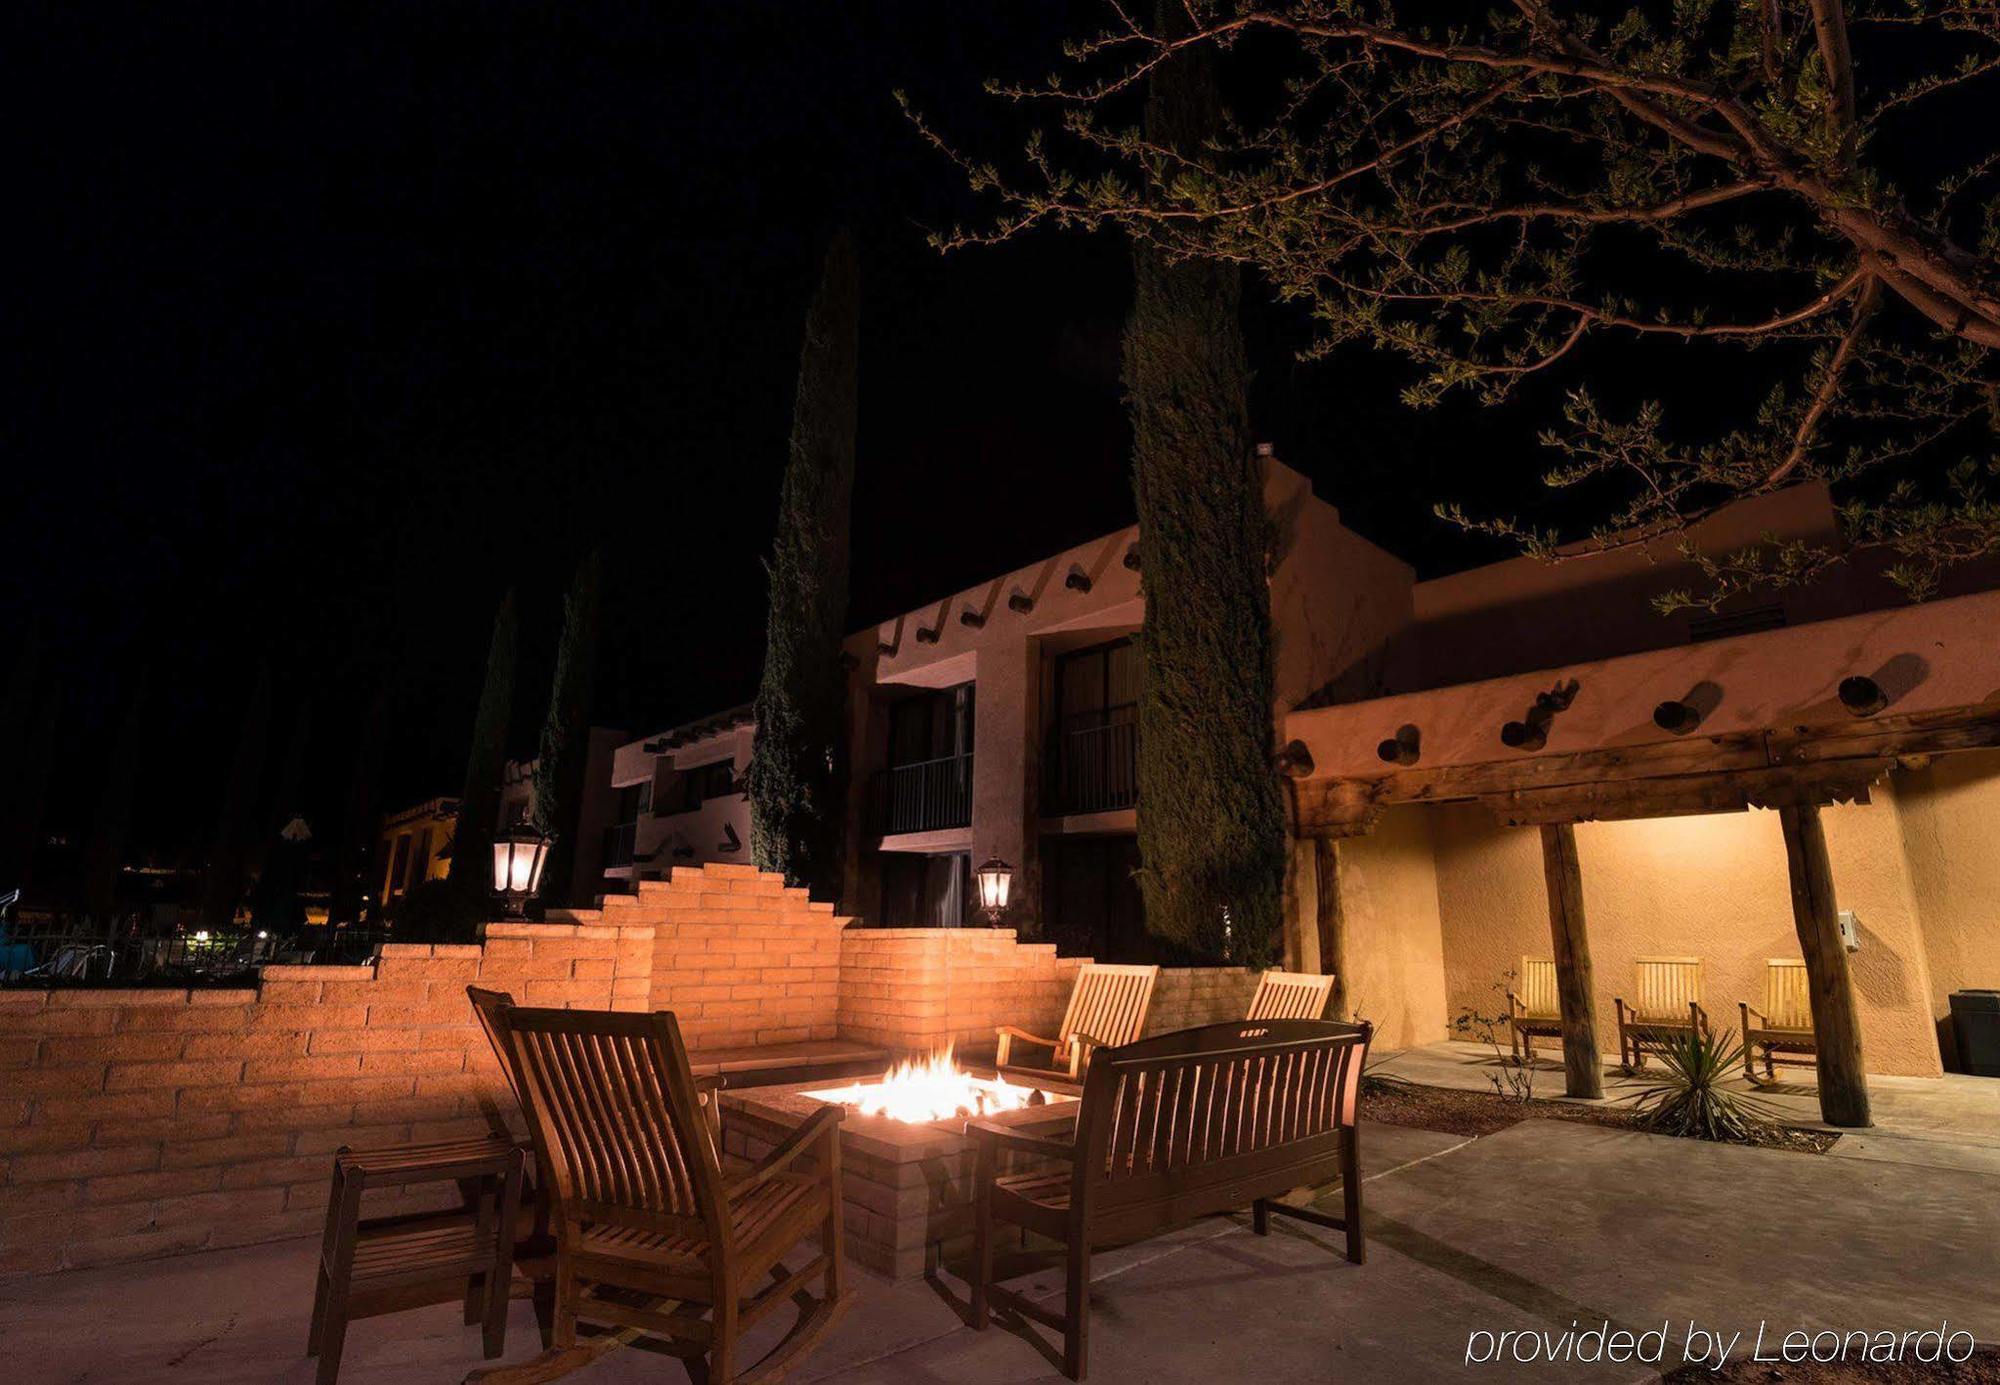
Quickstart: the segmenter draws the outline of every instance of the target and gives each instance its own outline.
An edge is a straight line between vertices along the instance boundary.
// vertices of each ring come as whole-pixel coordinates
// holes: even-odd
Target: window
[[[389,866],[384,881],[383,895],[384,903],[402,892],[402,882],[412,841],[410,834],[404,832],[394,839]]]
[[[636,829],[638,820],[649,811],[652,789],[650,781],[618,788],[614,823],[605,829],[604,862],[605,867],[624,866],[632,863],[636,848]]]
[[[1046,761],[1054,770],[1045,776],[1046,811],[1058,814],[1092,813],[1133,807],[1137,798],[1137,704],[1143,667],[1137,648],[1127,639],[1059,657],[1055,667],[1056,718],[1050,729],[1050,747]]]
[[[669,813],[696,811],[707,801],[728,796],[736,789],[732,760],[722,760],[683,771],[673,786],[666,807]]]
[[[879,918],[884,927],[954,927],[964,925],[968,906],[972,898],[969,853],[930,855],[891,852],[881,855],[882,905]]]
[[[891,768],[968,755],[973,750],[974,684],[970,683],[909,698],[892,704],[889,710],[890,729],[888,762]]]

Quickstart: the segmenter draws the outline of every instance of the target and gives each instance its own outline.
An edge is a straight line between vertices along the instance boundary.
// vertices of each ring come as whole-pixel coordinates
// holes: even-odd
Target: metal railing
[[[632,865],[636,850],[636,822],[626,822],[607,827],[604,831],[602,866],[607,867]]]
[[[1075,717],[1058,730],[1055,773],[1051,779],[1047,812],[1062,815],[1102,812],[1135,807],[1137,800],[1137,757],[1138,729],[1131,708],[1116,708]]]
[[[972,798],[972,755],[964,754],[893,766],[875,777],[876,821],[881,835],[940,830],[970,826]]]

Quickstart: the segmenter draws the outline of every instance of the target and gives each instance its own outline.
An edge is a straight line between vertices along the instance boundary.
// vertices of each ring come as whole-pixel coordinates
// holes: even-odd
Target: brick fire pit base
[[[849,1110],[841,1126],[845,1251],[851,1261],[898,1279],[918,1277],[934,1264],[937,1251],[953,1254],[970,1245],[972,1181],[975,1156],[973,1142],[963,1134],[963,1119],[915,1125]],[[839,1084],[819,1081],[724,1091],[724,1155],[752,1161],[760,1158],[825,1103],[805,1094]],[[1029,1133],[1068,1136],[1076,1109],[1074,1090],[1050,1082],[1051,1104],[1001,1113],[988,1119]]]

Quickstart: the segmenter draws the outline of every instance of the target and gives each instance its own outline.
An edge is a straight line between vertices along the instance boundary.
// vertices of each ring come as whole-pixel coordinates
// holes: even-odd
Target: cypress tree
[[[257,928],[289,932],[304,923],[304,911],[300,896],[306,882],[311,835],[292,835],[292,823],[303,822],[305,763],[311,735],[311,704],[303,701],[295,717],[259,837],[257,879],[252,898],[252,919]]]
[[[838,896],[847,750],[843,728],[846,682],[839,658],[848,596],[849,528],[854,469],[858,338],[858,269],[853,243],[843,231],[827,251],[821,283],[808,312],[775,540],[769,564],[770,592],[765,662],[755,704],[756,730],[747,783],[752,813],[752,844],[755,863],[826,899]]]
[[[484,904],[492,890],[492,847],[499,807],[517,660],[517,624],[515,592],[508,590],[494,617],[485,677],[475,717],[471,744],[453,839],[450,878],[461,901]]]
[[[31,882],[38,847],[42,839],[48,796],[53,769],[53,753],[63,699],[61,682],[52,680],[43,687],[26,740],[13,767],[13,810],[4,845],[0,850],[0,879],[25,887]]]
[[[568,594],[549,707],[541,735],[533,792],[533,823],[552,838],[542,875],[541,899],[553,904],[569,903],[589,743],[589,731],[594,692],[601,605],[602,559],[594,549],[579,565]]]
[[[232,922],[242,893],[245,859],[256,831],[259,788],[266,758],[272,697],[272,681],[269,666],[261,663],[239,729],[228,779],[225,784],[205,876],[199,917],[204,928],[227,928]]]
[[[7,767],[0,775],[0,894],[22,884],[32,849],[30,818],[35,815],[25,769],[32,754],[41,666],[40,624],[35,622],[16,645],[4,698],[0,698],[0,765]]]
[[[144,721],[150,682],[150,670],[142,670],[129,698],[106,770],[83,856],[80,906],[87,917],[97,920],[111,919],[117,908],[117,888],[130,836],[139,764],[145,748]]]
[[[1256,964],[1269,956],[1281,934],[1285,816],[1272,762],[1274,690],[1267,573],[1268,525],[1248,418],[1248,367],[1239,318],[1240,282],[1236,267],[1211,261],[1174,261],[1142,241],[1134,245],[1135,301],[1124,344],[1124,375],[1134,431],[1134,489],[1141,537],[1146,610],[1138,640],[1145,667],[1139,707],[1138,838],[1147,930],[1171,945],[1204,958]],[[1205,48],[1176,55],[1151,74],[1145,114],[1146,136],[1155,144],[1194,155],[1220,121],[1220,104]],[[1187,24],[1179,4],[1160,4],[1161,25]]]

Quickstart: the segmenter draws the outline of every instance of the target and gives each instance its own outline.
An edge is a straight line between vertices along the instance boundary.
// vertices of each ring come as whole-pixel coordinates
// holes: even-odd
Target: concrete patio
[[[1987,1344],[2000,1341],[2000,1301],[1992,1286],[2000,1228],[2000,1177],[1974,1169],[1931,1166],[1919,1176],[1898,1163],[1707,1145],[1560,1122],[1530,1121],[1480,1140],[1374,1125],[1362,1130],[1371,1248],[1366,1266],[1349,1266],[1321,1234],[1280,1221],[1269,1238],[1253,1237],[1244,1218],[1216,1218],[1096,1259],[1091,1359],[1093,1381],[1343,1380],[1648,1380],[1650,1367],[1464,1364],[1472,1332],[1614,1325],[1647,1332],[1668,1324],[1667,1365],[1677,1365],[1689,1321],[1748,1347],[1757,1329],[1920,1330],[1947,1321]],[[0,1284],[0,1350],[12,1385],[138,1380],[303,1385],[313,1374],[302,1353],[315,1244],[298,1240]],[[789,1379],[804,1382],[1001,1382],[1058,1378],[1048,1354],[1005,1326],[975,1335],[960,1324],[964,1282],[949,1270],[937,1279],[896,1284],[858,1273],[852,1308]],[[452,1306],[357,1323],[350,1334],[343,1380],[359,1385],[455,1382],[479,1362],[476,1329],[462,1327]],[[685,1380],[679,1363],[628,1350],[570,1378],[587,1383]],[[509,1360],[537,1349],[531,1310],[517,1301],[510,1321]],[[1015,1283],[1059,1295],[1059,1276],[1041,1270]]]

